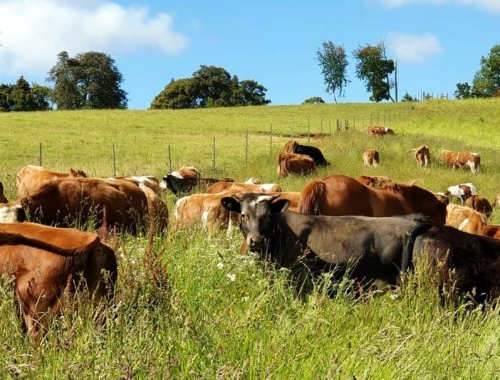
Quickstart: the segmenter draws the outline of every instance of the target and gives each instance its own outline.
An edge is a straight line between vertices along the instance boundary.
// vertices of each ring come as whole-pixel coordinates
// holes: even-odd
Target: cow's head
[[[197,183],[197,179],[193,178],[180,178],[170,174],[168,174],[162,179],[165,183],[167,188],[177,195],[191,191],[195,187]]]
[[[262,252],[266,250],[274,226],[272,222],[272,216],[278,214],[287,210],[291,202],[286,199],[277,199],[280,195],[271,195],[255,193],[247,193],[221,198],[221,204],[229,211],[235,212],[241,215],[241,222],[240,227],[244,236],[247,245],[251,251],[258,252]]]

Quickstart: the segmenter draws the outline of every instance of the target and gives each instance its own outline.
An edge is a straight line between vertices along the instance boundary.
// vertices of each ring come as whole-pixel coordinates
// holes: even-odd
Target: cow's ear
[[[232,197],[224,197],[221,199],[221,203],[223,207],[230,211],[238,213],[241,213],[241,207],[240,202],[236,199]]]
[[[279,213],[283,212],[287,210],[291,203],[291,201],[287,199],[279,199],[271,203],[271,212],[274,213]]]

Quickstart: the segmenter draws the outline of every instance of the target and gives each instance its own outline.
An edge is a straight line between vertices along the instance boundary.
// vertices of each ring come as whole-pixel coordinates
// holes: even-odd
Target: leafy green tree
[[[43,111],[51,109],[50,102],[50,98],[51,88],[34,84],[32,88],[22,75],[13,85],[4,84],[0,85],[0,111]]]
[[[371,101],[379,102],[383,100],[394,100],[391,95],[390,90],[394,85],[391,81],[389,76],[395,71],[396,67],[394,60],[386,58],[385,45],[381,43],[375,46],[367,45],[364,47],[360,47],[352,53],[357,61],[356,66],[356,73],[358,78],[365,81],[366,90],[372,93],[370,97]]]
[[[475,75],[472,86],[472,93],[478,97],[493,97],[500,96],[500,45],[496,45],[491,48],[488,56],[483,56],[480,61],[481,67],[479,71]]]
[[[330,41],[326,42],[323,42],[322,50],[318,49],[316,57],[322,70],[322,73],[324,77],[324,83],[327,85],[326,92],[333,95],[335,103],[337,101],[336,94],[337,92],[339,97],[345,96],[345,88],[350,81],[347,78],[346,72],[348,64],[346,52],[344,46],[337,46]]]
[[[177,80],[171,79],[171,82],[156,96],[151,104],[150,108],[155,109],[180,109],[193,108],[197,107],[197,93],[198,93],[195,81],[193,78],[186,78]]]
[[[108,54],[97,52],[89,52],[77,54],[74,58],[69,57],[66,51],[58,53],[58,60],[48,73],[47,81],[54,82],[54,86],[52,98],[58,109],[127,109],[127,93],[120,87],[123,81],[123,77],[112,58]]]
[[[458,99],[468,99],[473,97],[472,87],[466,82],[464,83],[457,83],[457,89],[454,93],[455,98]]]
[[[418,99],[413,97],[409,94],[406,92],[402,99],[402,102],[417,102],[418,100]]]
[[[312,97],[308,99],[307,99],[302,103],[304,104],[322,104],[326,102],[320,97]]]
[[[151,104],[151,109],[163,109],[167,108],[174,109],[202,107],[202,108],[213,107],[245,106],[252,105],[265,105],[271,102],[264,97],[267,89],[254,80],[247,80],[239,81],[238,76],[232,76],[223,68],[202,65],[199,70],[194,72],[193,77],[176,80],[172,79],[168,85],[155,97]]]

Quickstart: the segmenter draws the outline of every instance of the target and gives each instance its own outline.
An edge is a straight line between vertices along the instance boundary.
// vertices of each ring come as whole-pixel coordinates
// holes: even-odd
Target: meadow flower
[[[227,279],[228,277],[230,281],[235,281],[236,277],[236,274],[230,273],[229,273],[226,275]]]

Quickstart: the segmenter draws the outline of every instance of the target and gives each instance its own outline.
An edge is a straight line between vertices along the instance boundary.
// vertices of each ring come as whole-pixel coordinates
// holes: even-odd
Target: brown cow
[[[13,278],[15,301],[21,306],[24,330],[34,338],[47,328],[51,317],[60,314],[63,296],[68,293],[73,293],[86,287],[96,306],[112,299],[117,276],[117,264],[114,250],[99,239],[98,235],[73,229],[63,229],[32,223],[22,223],[18,224],[0,224],[0,275],[6,275]]]
[[[493,211],[493,209],[490,203],[486,198],[479,195],[472,195],[466,199],[465,204],[467,206],[483,214],[488,218],[490,217]]]
[[[391,128],[379,126],[368,126],[367,129],[367,134],[371,136],[377,136],[390,135],[394,135],[395,133]]]
[[[314,170],[316,165],[314,160],[310,156],[306,155],[285,153],[281,153],[278,158],[278,166],[277,171],[279,176],[283,177],[287,176],[291,174],[295,174],[302,175],[307,174]]]
[[[365,166],[372,166],[377,167],[380,162],[379,153],[376,149],[368,149],[363,153],[362,158],[363,162]]]
[[[56,179],[48,181],[30,195],[19,200],[5,204],[0,207],[0,215],[4,215],[2,221],[23,221],[26,212],[32,220],[43,224],[64,227],[71,227],[91,222],[96,227],[101,227],[105,221],[109,228],[115,227],[134,234],[146,230],[145,218],[148,213],[148,204],[146,195],[137,183],[124,180],[107,180],[92,178],[76,178],[72,179]]]
[[[173,225],[178,228],[191,228],[199,224],[210,233],[220,230],[231,230],[234,223],[238,222],[238,215],[230,212],[221,205],[221,198],[234,194],[229,189],[215,194],[192,194],[181,198],[176,201],[173,216]]]
[[[373,187],[382,187],[392,183],[392,179],[386,176],[369,176],[363,175],[358,178],[359,182],[365,185]]]
[[[40,187],[42,183],[48,180],[62,178],[85,178],[87,177],[86,173],[80,170],[75,170],[70,168],[68,173],[60,173],[47,170],[41,166],[29,165],[19,171],[16,176],[16,184],[18,192],[18,198],[25,197]]]
[[[493,208],[498,207],[500,207],[500,194],[498,194],[491,203],[491,205]]]
[[[500,240],[500,226],[498,225],[487,225],[482,229],[481,233],[483,236],[487,236],[492,238]]]
[[[198,169],[196,167],[192,166],[184,166],[169,174],[171,175],[180,178],[186,179],[187,178],[194,178],[199,179],[200,177],[200,173]]]
[[[299,144],[294,140],[288,140],[284,147],[284,153],[289,153],[293,155],[295,147]]]
[[[162,189],[161,189],[159,180],[156,177],[148,175],[144,175],[146,176],[121,176],[114,178],[112,177],[107,179],[121,179],[133,181],[148,187],[154,191],[157,195],[161,197],[162,195]]]
[[[424,145],[423,145],[416,148],[410,150],[409,152],[414,151],[415,153],[415,159],[419,167],[422,167],[427,168],[430,162],[430,151],[428,147]]]
[[[441,150],[441,158],[443,162],[446,166],[452,167],[453,169],[463,167],[461,168],[469,167],[474,175],[479,172],[480,164],[481,161],[479,153],[465,152],[456,152],[448,150]]]
[[[480,233],[486,224],[486,220],[483,214],[477,211],[465,206],[461,206],[456,204],[451,203],[447,205],[447,210],[446,225],[454,227],[462,231],[474,234]]]

